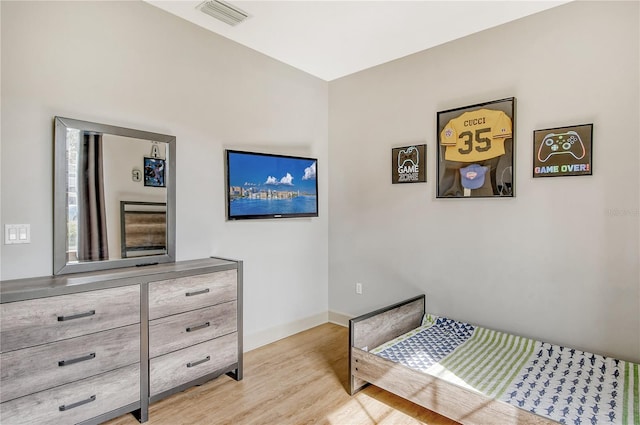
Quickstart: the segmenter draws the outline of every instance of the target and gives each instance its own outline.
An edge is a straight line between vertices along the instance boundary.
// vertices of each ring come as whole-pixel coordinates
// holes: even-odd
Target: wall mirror
[[[55,116],[54,209],[54,275],[171,262],[175,261],[175,136],[166,135]]]

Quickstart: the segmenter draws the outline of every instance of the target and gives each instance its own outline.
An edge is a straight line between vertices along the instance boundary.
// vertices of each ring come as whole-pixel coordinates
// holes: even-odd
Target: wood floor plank
[[[373,424],[394,425],[455,425],[455,422],[376,387],[370,386],[352,397],[348,395],[348,329],[334,324],[324,324],[246,353],[244,359],[244,379],[238,382],[224,375],[201,386],[192,388],[150,405],[148,425],[265,425],[269,424],[286,425],[321,424],[332,425],[369,425]],[[108,425],[137,425],[137,420],[129,414],[107,422]]]

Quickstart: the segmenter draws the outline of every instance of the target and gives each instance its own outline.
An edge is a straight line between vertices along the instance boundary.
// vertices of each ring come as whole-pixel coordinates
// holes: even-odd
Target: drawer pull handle
[[[186,328],[186,332],[191,332],[199,330],[210,326],[210,322],[206,322],[206,323],[196,326],[188,327]]]
[[[83,400],[67,405],[63,405],[59,406],[59,411],[64,411],[72,409],[88,403],[92,402],[96,400],[96,395],[92,395],[92,396],[85,400]]]
[[[199,291],[187,292],[185,295],[188,297],[193,297],[194,295],[198,295],[207,294],[205,293],[209,292],[209,288],[205,288],[207,289],[202,289]]]
[[[210,360],[210,356],[207,356],[207,357],[201,360],[193,362],[189,362],[186,366],[189,368],[193,367],[206,362]]]
[[[95,310],[92,310],[87,312],[68,316],[58,316],[57,319],[59,321],[65,321],[77,319],[90,316],[95,315]]]
[[[88,355],[68,360],[59,361],[58,364],[59,367],[66,366],[76,363],[88,360],[90,360],[96,357],[96,353],[90,353]]]
[[[193,296],[207,293],[210,291],[209,288],[208,288],[201,290],[192,292],[188,292],[184,295],[189,296]]]

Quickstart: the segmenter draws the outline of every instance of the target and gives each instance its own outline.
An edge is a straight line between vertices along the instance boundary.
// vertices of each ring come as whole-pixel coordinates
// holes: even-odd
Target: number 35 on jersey
[[[477,162],[505,155],[504,141],[512,136],[512,120],[502,111],[483,109],[464,113],[458,117],[450,120],[441,132],[440,144],[446,147],[445,160],[463,162]]]

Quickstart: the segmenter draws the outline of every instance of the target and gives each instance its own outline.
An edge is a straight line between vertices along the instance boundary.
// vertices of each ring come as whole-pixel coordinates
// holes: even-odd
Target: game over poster
[[[563,176],[592,175],[592,143],[593,123],[575,126],[554,128],[534,131],[533,177],[552,177]]]

